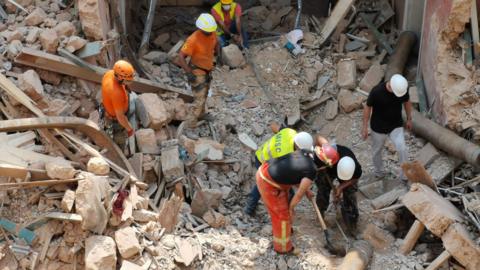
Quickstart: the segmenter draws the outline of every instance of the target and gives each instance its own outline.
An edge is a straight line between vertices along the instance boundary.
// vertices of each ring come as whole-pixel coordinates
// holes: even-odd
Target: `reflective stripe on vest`
[[[294,130],[289,128],[284,128],[272,137],[262,145],[260,147],[256,152],[256,155],[259,161],[262,163],[272,158],[277,158],[293,152],[294,150],[294,136],[298,133]]]
[[[221,18],[222,22],[224,22],[224,16],[221,2],[219,1],[218,3],[213,6],[213,8]],[[232,20],[232,24],[233,22],[235,14],[235,10],[237,5],[235,2],[232,2],[230,10],[229,9],[230,19]],[[221,35],[224,33],[221,27],[217,27],[217,35]]]

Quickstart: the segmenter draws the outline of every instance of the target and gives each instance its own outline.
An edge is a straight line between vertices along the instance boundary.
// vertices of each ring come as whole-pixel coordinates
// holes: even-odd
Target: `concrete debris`
[[[120,229],[115,232],[115,241],[120,254],[124,259],[128,259],[139,253],[141,249],[141,247],[136,236],[135,230],[131,227],[126,227],[121,229]]]
[[[72,210],[75,200],[75,191],[69,189],[65,191],[63,198],[61,202],[61,209],[67,213],[70,213]]]
[[[205,190],[197,191],[194,196],[191,206],[192,210],[192,214],[193,214],[199,217],[203,217],[203,216],[210,208],[214,209],[218,208],[222,200],[223,195],[222,191],[210,189],[211,190]]]
[[[108,31],[107,26],[108,26],[106,13],[108,14],[107,8],[104,2],[96,0],[79,0],[77,5],[78,5],[79,16],[83,30],[87,38],[95,40],[101,40],[105,38]]]
[[[63,21],[58,24],[52,29],[56,31],[56,32],[59,37],[64,36],[68,37],[72,36],[75,32],[76,31],[75,27],[71,22],[67,21]]]
[[[139,210],[134,210],[133,213],[133,217],[135,221],[140,222],[144,222],[155,221],[159,219],[159,214],[148,210],[142,209]]]
[[[91,236],[85,240],[85,270],[115,270],[117,261],[115,241],[111,237],[105,236],[98,235],[94,236]]]
[[[150,52],[144,55],[143,58],[144,59],[152,62],[155,64],[160,65],[167,62],[168,60],[168,54],[164,52],[160,51],[150,51]]]
[[[87,171],[92,173],[96,175],[108,175],[110,171],[110,167],[108,163],[101,157],[93,157],[91,158],[90,158],[87,164]]]
[[[28,34],[25,38],[25,40],[28,44],[32,44],[36,42],[37,41],[42,30],[40,28],[36,27],[33,27],[29,29]]]
[[[384,76],[386,68],[386,65],[381,65],[377,63],[373,63],[365,74],[361,81],[360,80],[359,87],[364,91],[369,92],[377,85],[381,82]]]
[[[66,45],[65,49],[70,52],[73,53],[78,50],[84,47],[87,43],[88,42],[84,39],[77,36],[70,36]]]
[[[198,155],[204,151],[208,151],[208,153],[206,157],[207,160],[222,160],[223,158],[223,153],[225,146],[222,144],[218,143],[218,142],[203,138],[201,138],[195,142],[195,148],[194,150],[196,155]]]
[[[59,45],[59,38],[56,31],[52,29],[46,29],[41,32],[39,38],[43,49],[48,52],[52,53],[56,52]]]
[[[362,96],[347,89],[340,89],[340,91],[337,98],[341,109],[347,113],[349,113],[355,110],[362,108],[362,104],[366,99],[366,97]]]
[[[169,116],[165,104],[156,94],[150,93],[146,93],[140,95],[137,100],[136,104],[137,110],[137,115],[143,127],[148,128],[159,129],[163,127],[167,123]]]
[[[47,17],[47,15],[43,9],[39,7],[36,7],[25,19],[25,25],[30,26],[36,26],[42,23]]]
[[[364,239],[370,243],[376,251],[382,251],[384,252],[392,246],[395,241],[395,237],[388,232],[384,230],[373,224],[368,224],[366,229],[364,230],[363,235],[363,239]]]
[[[147,154],[160,154],[160,149],[158,145],[157,146],[157,141],[154,130],[149,128],[145,128],[147,129],[140,129],[135,132],[135,136],[138,147],[141,152]]]
[[[177,141],[171,140],[173,141],[165,141],[162,145],[161,163],[162,171],[164,176],[167,181],[172,181],[176,179],[180,178],[184,176],[184,166],[183,162],[179,159],[179,150]]]
[[[243,66],[246,62],[244,57],[238,46],[234,44],[229,44],[231,45],[222,48],[222,53],[223,63],[227,64],[229,67],[233,68],[237,68]]]
[[[356,68],[356,64],[354,60],[342,60],[344,61],[340,61],[337,65],[337,85],[341,88],[349,89],[353,89],[355,88],[357,84],[356,79],[357,75]]]
[[[61,159],[52,162],[48,162],[45,164],[45,168],[47,172],[47,175],[53,179],[71,179],[75,177],[76,172],[71,163]]]
[[[38,101],[44,98],[44,88],[39,76],[34,70],[28,70],[22,74],[19,78],[19,88],[23,90],[27,95],[35,101]]]
[[[217,228],[224,227],[226,223],[225,217],[221,214],[217,212],[214,210],[211,209],[207,211],[202,217],[212,228]]]
[[[440,156],[440,154],[436,148],[430,143],[428,143],[418,152],[417,156],[417,160],[419,160],[422,165],[426,167],[430,165],[434,160]]]

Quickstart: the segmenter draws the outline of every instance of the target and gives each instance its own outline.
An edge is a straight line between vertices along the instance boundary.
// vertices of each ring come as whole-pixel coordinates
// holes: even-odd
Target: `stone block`
[[[120,229],[115,232],[115,241],[120,254],[122,258],[127,259],[132,257],[140,252],[141,248],[140,244],[136,236],[135,230],[131,227],[125,227]]]
[[[223,158],[223,151],[225,147],[226,146],[222,144],[212,140],[203,138],[199,138],[195,143],[195,146],[194,151],[196,155],[198,155],[204,151],[208,150],[208,153],[205,159],[208,160],[222,160]]]
[[[455,224],[450,225],[442,237],[443,244],[445,248],[455,259],[469,270],[480,269],[480,247],[475,243],[474,239],[470,233],[466,230],[464,226],[458,223],[453,223]]]
[[[47,15],[43,9],[39,7],[38,7],[30,13],[25,19],[24,21],[26,26],[36,26],[42,23],[47,17]]]
[[[170,115],[168,113],[165,104],[156,94],[152,93],[146,93],[139,96],[136,102],[136,112],[139,119],[143,127],[148,128],[159,129],[168,123]]]
[[[110,171],[110,167],[106,160],[101,157],[91,157],[87,164],[87,171],[92,173],[96,175],[108,175]]]
[[[46,163],[45,168],[48,176],[53,179],[71,179],[75,177],[76,172],[71,163],[67,161],[62,159],[59,159],[54,161]]]
[[[22,74],[19,78],[19,88],[25,92],[32,100],[37,101],[42,100],[44,96],[44,88],[40,79],[39,75],[33,70],[28,70]]]
[[[193,198],[191,206],[192,214],[193,214],[199,217],[203,217],[203,216],[210,208],[217,209],[221,202],[223,197],[223,193],[221,190],[211,189],[208,189],[200,191],[196,191]]]
[[[366,98],[365,97],[360,95],[361,94],[352,93],[352,91],[345,89],[341,89],[337,97],[340,107],[347,113],[354,111],[354,110],[362,108],[362,104],[365,100]]]
[[[238,46],[234,44],[231,44],[227,46],[222,48],[222,57],[223,63],[228,65],[229,67],[234,68],[240,67],[244,65],[246,63],[243,55]]]
[[[337,83],[340,88],[353,89],[357,86],[356,80],[356,75],[357,77],[356,68],[356,64],[354,60],[342,60],[344,61],[340,61],[337,65]]]
[[[65,192],[61,202],[61,208],[64,212],[69,213],[71,212],[75,201],[75,191],[69,189],[65,191]]]
[[[76,29],[74,25],[69,21],[63,21],[58,24],[53,28],[56,32],[59,37],[62,36],[70,37],[71,36],[76,32]]]
[[[77,36],[71,36],[68,40],[67,44],[65,48],[65,49],[72,53],[84,47],[87,43],[88,42],[84,39]]]
[[[155,131],[152,129],[148,128],[146,129],[141,129],[136,131],[135,134],[137,145],[141,152],[147,154],[158,154],[160,153],[160,149],[157,144],[156,136],[155,135]]]
[[[42,47],[44,50],[50,53],[56,53],[59,43],[59,39],[57,34],[55,30],[51,29],[47,29],[42,31],[39,37]]]
[[[178,145],[173,145],[168,147],[162,148],[161,159],[161,166],[164,177],[169,181],[184,176],[184,163],[180,160],[179,156],[179,152]]]
[[[91,236],[85,240],[85,270],[115,270],[117,261],[116,250],[116,246],[114,241],[111,237],[98,235],[93,235],[95,236]]]
[[[429,166],[434,160],[440,156],[440,154],[436,148],[430,143],[427,143],[417,154],[417,160],[425,167]]]
[[[426,185],[416,183],[411,186],[410,191],[404,196],[402,200],[405,205],[416,218],[425,225],[427,229],[440,238],[443,235],[450,225],[456,222],[460,222],[464,220],[462,213],[451,203]]]
[[[373,88],[374,87],[380,83],[384,76],[386,68],[386,65],[381,65],[378,63],[376,63],[371,66],[365,74],[361,81],[360,80],[359,86],[363,91],[370,92]]]
[[[107,37],[107,34],[110,28],[108,21],[108,16],[104,16],[108,13],[108,3],[103,1],[95,0],[79,0],[77,4],[79,17],[81,22],[82,28],[87,38],[95,40],[102,40]]]

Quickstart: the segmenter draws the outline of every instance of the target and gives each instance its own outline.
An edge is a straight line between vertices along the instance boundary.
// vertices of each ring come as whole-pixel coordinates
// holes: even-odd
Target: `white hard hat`
[[[354,160],[350,157],[347,156],[340,159],[337,166],[337,174],[339,179],[344,181],[351,180],[355,170],[355,164]]]
[[[408,83],[406,79],[401,75],[399,74],[395,74],[391,77],[390,81],[390,85],[394,94],[398,97],[402,97],[403,96],[407,93]]]
[[[311,135],[309,133],[305,132],[298,132],[294,137],[294,143],[301,149],[312,150],[313,146],[313,139]]]
[[[217,24],[214,18],[211,14],[206,13],[202,13],[198,18],[196,21],[196,27],[206,32],[212,32],[216,31],[217,27]]]

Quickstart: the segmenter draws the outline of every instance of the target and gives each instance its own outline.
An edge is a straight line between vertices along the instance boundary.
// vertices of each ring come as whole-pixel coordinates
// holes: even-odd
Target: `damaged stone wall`
[[[458,37],[465,31],[465,24],[469,22],[471,10],[471,0],[446,0],[440,5],[435,1],[429,0],[426,5],[421,52],[421,61],[420,66],[423,76],[428,98],[428,104],[432,109],[435,120],[441,124],[461,132],[461,122],[465,120],[462,115],[465,108],[470,107],[472,103],[477,102],[478,98],[471,98],[474,83],[473,76],[473,72],[465,67],[461,57],[456,53],[457,41]]]

